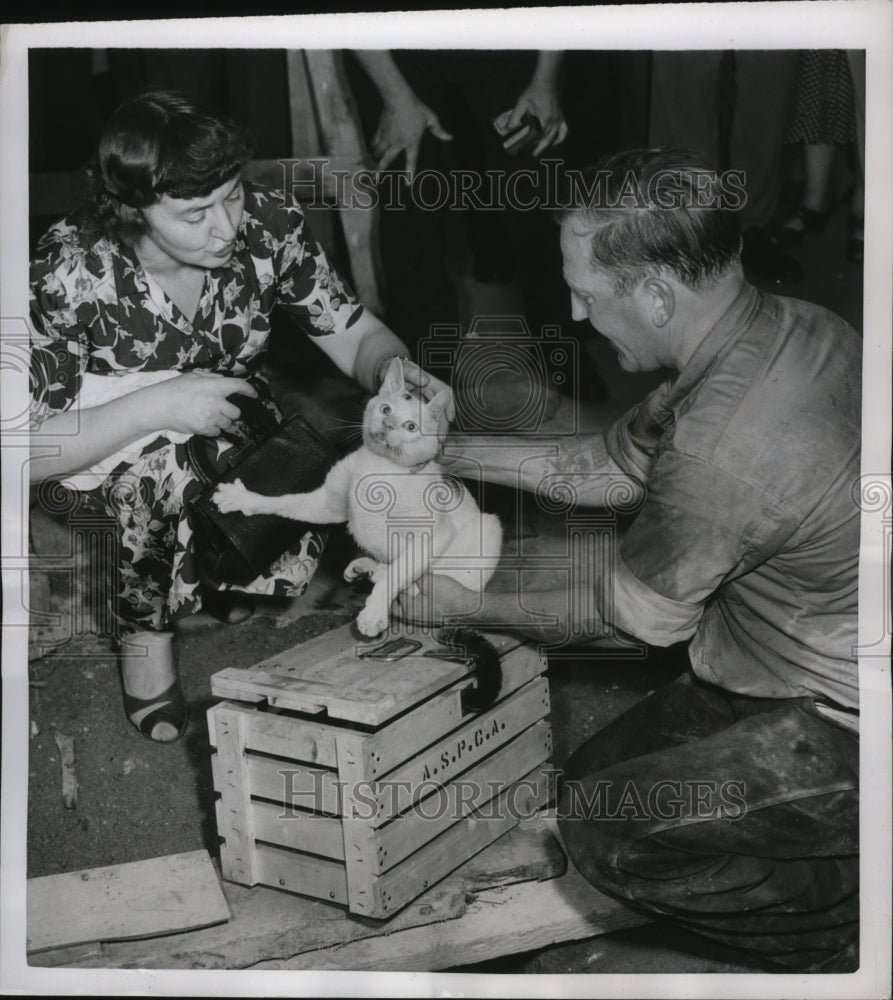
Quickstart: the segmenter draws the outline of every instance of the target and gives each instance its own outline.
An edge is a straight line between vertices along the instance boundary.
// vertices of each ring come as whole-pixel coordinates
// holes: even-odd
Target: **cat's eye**
[[[413,397],[412,396],[409,392],[405,392],[403,399],[407,401],[411,401]]]
[[[403,426],[407,431],[414,432],[417,428],[416,422],[411,421],[406,421]]]
[[[381,413],[385,415],[389,415],[391,411],[391,407],[387,404],[382,404],[381,409]]]

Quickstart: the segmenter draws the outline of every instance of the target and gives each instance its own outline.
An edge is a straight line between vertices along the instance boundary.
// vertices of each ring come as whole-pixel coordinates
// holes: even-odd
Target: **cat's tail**
[[[462,704],[465,712],[481,712],[486,710],[498,699],[502,686],[502,671],[500,654],[496,647],[479,632],[467,627],[449,627],[437,632],[436,637],[439,642],[454,649],[473,668],[474,684],[462,691]]]

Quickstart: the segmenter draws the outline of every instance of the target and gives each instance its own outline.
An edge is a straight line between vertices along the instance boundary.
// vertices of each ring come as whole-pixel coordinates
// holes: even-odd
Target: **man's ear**
[[[675,294],[671,285],[664,279],[660,277],[649,277],[643,282],[642,289],[647,299],[647,305],[653,324],[659,328],[665,327],[673,317],[675,309]]]

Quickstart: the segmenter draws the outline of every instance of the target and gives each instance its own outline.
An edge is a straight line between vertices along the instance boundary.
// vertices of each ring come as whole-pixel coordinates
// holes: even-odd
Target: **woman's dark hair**
[[[88,204],[88,227],[96,234],[131,243],[147,230],[141,210],[157,202],[163,194],[182,199],[205,196],[235,175],[252,156],[248,133],[232,120],[183,93],[151,88],[121,105],[108,121],[100,138],[96,157],[88,169],[90,188]]]
[[[647,273],[666,269],[684,285],[696,291],[707,287],[738,259],[740,251],[740,227],[738,212],[745,200],[743,174],[729,171],[722,175],[697,154],[686,151],[637,149],[608,156],[583,172],[570,173],[558,220],[572,222],[576,231],[589,239],[590,266],[609,274],[617,296],[626,296]]]

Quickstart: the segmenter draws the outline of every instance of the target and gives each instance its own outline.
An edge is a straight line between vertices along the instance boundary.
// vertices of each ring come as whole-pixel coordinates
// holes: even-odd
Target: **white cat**
[[[499,562],[503,532],[497,516],[483,513],[460,481],[443,476],[435,460],[440,448],[439,420],[451,396],[445,389],[427,403],[404,385],[402,362],[393,360],[378,395],[367,403],[363,423],[363,446],[333,465],[322,487],[310,493],[267,497],[248,491],[240,481],[219,486],[213,498],[221,512],[241,511],[247,514],[275,514],[310,523],[347,522],[352,535],[369,556],[352,561],[343,574],[348,581],[366,575],[373,581],[373,588],[356,622],[363,635],[376,636],[388,627],[390,602],[427,571],[449,575],[471,590],[482,591]]]

